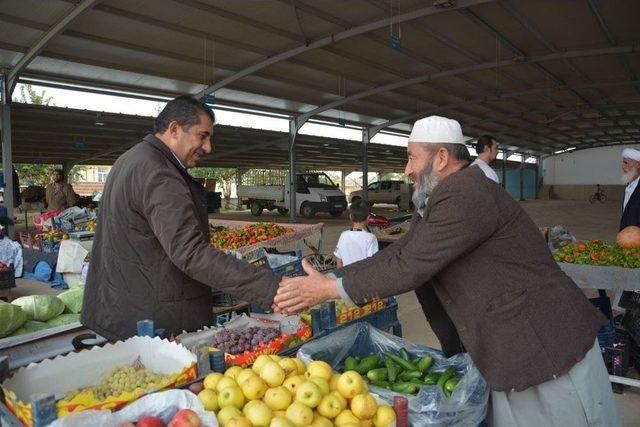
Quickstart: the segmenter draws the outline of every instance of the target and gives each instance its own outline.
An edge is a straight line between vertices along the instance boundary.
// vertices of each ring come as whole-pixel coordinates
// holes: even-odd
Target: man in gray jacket
[[[186,172],[212,150],[213,112],[207,107],[191,97],[179,97],[169,102],[155,120],[154,131],[120,157],[111,169],[105,186],[92,253],[81,318],[84,325],[110,340],[124,339],[136,334],[136,321],[144,319],[153,319],[156,328],[165,328],[167,336],[195,330],[213,324],[212,301],[212,287],[267,308],[271,307],[278,283],[277,278],[270,270],[252,266],[210,246],[205,189]]]
[[[491,423],[500,426],[620,426],[620,420],[596,337],[604,320],[572,280],[559,269],[537,227],[518,204],[495,182],[485,179],[480,168],[468,167],[469,157],[459,124],[452,120],[433,116],[416,122],[408,142],[408,163],[405,172],[416,184],[413,200],[419,214],[406,236],[374,256],[336,271],[335,277],[325,276],[304,265],[309,276],[282,280],[275,302],[279,312],[295,312],[331,298],[339,298],[361,304],[376,297],[384,297],[415,291],[427,318],[448,356],[466,350],[492,389]]]

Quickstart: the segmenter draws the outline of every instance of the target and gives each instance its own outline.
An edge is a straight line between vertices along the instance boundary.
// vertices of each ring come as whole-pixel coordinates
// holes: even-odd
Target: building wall
[[[622,151],[625,147],[639,148],[636,146],[610,146],[569,152],[550,157],[543,161],[543,173],[544,185],[541,192],[541,197],[568,200],[588,200],[589,196],[595,193],[597,184],[601,184],[601,188],[610,201],[621,201],[624,194],[624,186],[620,183]]]
[[[99,166],[89,165],[79,172],[79,176],[74,179],[71,183],[76,193],[82,196],[89,196],[103,191],[105,182],[111,167],[112,166]]]

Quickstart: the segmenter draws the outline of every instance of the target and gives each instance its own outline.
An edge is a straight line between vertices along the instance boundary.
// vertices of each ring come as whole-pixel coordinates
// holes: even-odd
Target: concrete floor
[[[538,226],[564,225],[579,239],[599,238],[610,241],[615,240],[622,208],[617,202],[601,203],[592,205],[587,202],[551,200],[535,200],[522,202],[523,207]],[[398,314],[403,327],[403,335],[409,341],[428,345],[435,348],[440,348],[439,342],[427,322],[421,307],[413,292],[398,296],[399,308]],[[615,397],[623,417],[625,427],[640,426],[640,390],[627,387],[623,395],[616,394]],[[302,219],[301,222],[310,223],[321,222],[325,223],[323,253],[330,253],[334,249],[340,234],[349,226],[347,216],[336,220],[322,213],[312,220]],[[257,220],[246,211],[228,211],[212,216],[221,218],[251,221]],[[373,212],[390,217],[401,215],[394,206],[375,206]],[[266,212],[260,217],[260,221],[288,222],[288,218]],[[631,372],[632,377],[638,377],[638,372]]]
[[[522,206],[539,226],[565,225],[579,239],[601,238],[607,240],[614,240],[617,233],[621,207],[615,202],[591,205],[587,202],[563,201],[524,201]],[[398,296],[399,306],[399,315],[403,328],[404,337],[409,341],[428,345],[437,348],[441,347],[426,320],[414,293],[410,293]],[[322,222],[325,224],[323,253],[333,252],[339,236],[349,225],[347,216],[337,219],[321,214],[311,220],[303,219],[299,222],[308,223]],[[627,387],[624,394],[615,396],[624,420],[624,426],[640,426],[640,390]],[[259,218],[252,217],[248,211],[224,211],[211,217],[218,218],[252,221],[279,222],[286,223],[289,218],[266,212]],[[19,280],[14,295],[19,296],[40,293],[56,293],[58,292],[36,282]],[[375,206],[374,212],[391,217],[401,215],[394,206]]]

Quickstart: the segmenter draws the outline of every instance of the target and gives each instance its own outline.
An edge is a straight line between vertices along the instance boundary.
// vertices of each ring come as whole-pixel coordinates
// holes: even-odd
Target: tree
[[[46,187],[49,183],[54,170],[60,168],[60,165],[42,164],[13,164],[19,177],[22,185],[34,185]]]
[[[220,184],[225,202],[225,209],[229,209],[231,204],[231,197],[232,187],[236,174],[236,168],[194,168],[189,171],[194,178],[209,178],[216,179],[216,182]]]
[[[51,105],[55,106],[52,96],[46,96],[46,92],[44,89],[39,93],[34,89],[32,85],[26,84],[20,85],[20,97],[18,98],[14,97],[13,100],[16,102],[27,103],[37,105]]]

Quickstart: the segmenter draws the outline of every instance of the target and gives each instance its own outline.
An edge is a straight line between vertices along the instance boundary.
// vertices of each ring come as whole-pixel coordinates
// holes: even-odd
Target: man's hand
[[[276,296],[274,299],[274,307],[276,312],[287,314],[296,314],[310,307],[321,303],[329,299],[335,299],[339,298],[335,280],[329,278],[313,269],[304,259],[302,263],[304,269],[308,276],[302,276],[289,278],[283,276]]]

